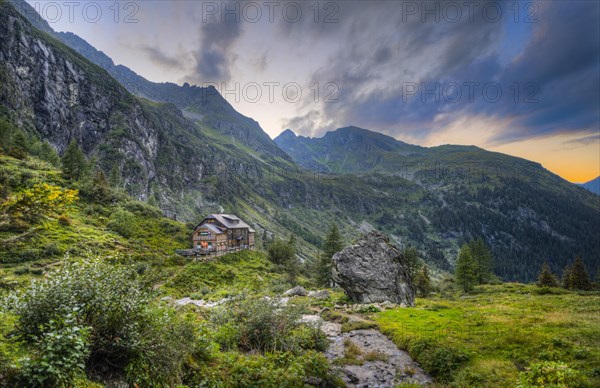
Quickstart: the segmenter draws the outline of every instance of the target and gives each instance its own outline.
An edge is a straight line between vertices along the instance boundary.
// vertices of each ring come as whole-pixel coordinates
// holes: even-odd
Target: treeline
[[[600,287],[600,278],[596,285],[592,282],[587,269],[581,258],[577,256],[572,264],[568,264],[563,271],[560,280],[557,275],[554,274],[547,263],[543,264],[538,278],[537,285],[541,287],[557,287],[561,286],[566,289],[588,291],[592,290],[595,288]]]
[[[19,128],[15,126],[4,116],[0,114],[0,152],[17,159],[24,159],[29,155],[34,156],[51,164],[56,167],[60,167],[60,158],[56,152],[48,142],[42,141],[36,137],[28,134]]]

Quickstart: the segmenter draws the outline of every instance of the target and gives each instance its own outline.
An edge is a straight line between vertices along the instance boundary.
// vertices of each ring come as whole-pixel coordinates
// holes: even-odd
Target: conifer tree
[[[56,167],[60,166],[61,161],[60,158],[52,146],[47,142],[43,142],[41,146],[40,154],[40,158],[48,162],[54,166]]]
[[[403,254],[404,259],[411,278],[414,282],[416,278],[421,266],[419,261],[419,257],[418,252],[416,248],[412,246],[409,246],[404,249]]]
[[[343,249],[343,245],[342,238],[337,225],[333,224],[327,236],[323,247],[323,251],[316,261],[315,277],[317,282],[321,286],[330,286],[332,282],[331,276],[332,266],[332,257],[338,252]]]
[[[464,292],[470,292],[478,281],[477,270],[477,263],[471,254],[471,251],[468,244],[464,244],[461,248],[456,263],[455,274],[457,283]]]
[[[564,268],[561,279],[562,286],[566,289],[571,289],[572,287],[572,266],[568,265]]]
[[[490,280],[492,273],[492,255],[482,238],[478,238],[477,240],[472,240],[469,244],[470,251],[473,258],[476,263],[476,267],[477,279],[478,284],[482,284],[486,283]]]
[[[110,171],[108,180],[112,187],[119,188],[121,185],[122,181],[120,173],[118,164],[115,164]]]
[[[85,156],[77,144],[76,140],[72,140],[68,146],[62,158],[62,170],[64,178],[73,181],[79,181],[86,175],[88,166],[86,161]]]
[[[588,272],[583,262],[579,256],[577,256],[571,270],[571,288],[579,290],[591,290],[592,286]]]
[[[538,279],[537,285],[541,287],[558,287],[558,282],[555,276],[551,271],[550,268],[546,262],[544,262],[539,276]]]
[[[28,150],[28,142],[26,137],[23,132],[19,130],[16,133],[13,137],[12,142],[12,147],[19,150],[23,152],[27,152]]]
[[[420,271],[416,274],[415,284],[417,291],[421,296],[425,297],[429,295],[431,291],[431,284],[427,266],[422,264]]]

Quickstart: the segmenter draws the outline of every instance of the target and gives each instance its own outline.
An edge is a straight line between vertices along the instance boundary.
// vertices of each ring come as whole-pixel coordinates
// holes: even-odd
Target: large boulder
[[[415,290],[406,262],[401,252],[380,232],[372,231],[363,236],[355,245],[348,246],[333,256],[333,267],[332,272],[333,280],[342,288],[351,300],[360,303],[380,303],[386,301],[405,306],[414,306]]]

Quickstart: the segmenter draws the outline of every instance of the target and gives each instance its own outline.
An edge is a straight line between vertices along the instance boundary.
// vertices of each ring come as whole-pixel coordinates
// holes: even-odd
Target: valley
[[[58,32],[25,0],[0,0],[0,387],[407,387],[423,385],[437,387],[594,387],[600,385],[600,196],[594,193],[596,180],[578,186],[549,171],[540,163],[469,145],[416,146],[374,130],[343,123],[319,136],[306,136],[302,121],[272,139],[255,119],[242,115],[214,86],[153,82],[109,57],[73,32]],[[227,44],[220,41],[209,53],[226,51]],[[342,122],[349,107],[335,104]],[[241,232],[228,222],[245,226]]]

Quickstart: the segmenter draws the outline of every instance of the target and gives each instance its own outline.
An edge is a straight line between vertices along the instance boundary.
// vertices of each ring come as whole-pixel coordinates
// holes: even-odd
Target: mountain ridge
[[[596,194],[600,196],[600,176],[587,182],[578,184],[578,186],[580,186],[586,189],[591,192]]]

